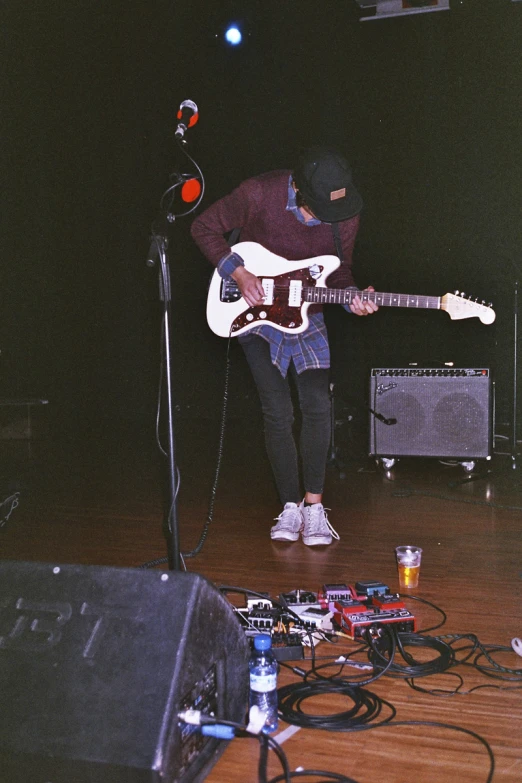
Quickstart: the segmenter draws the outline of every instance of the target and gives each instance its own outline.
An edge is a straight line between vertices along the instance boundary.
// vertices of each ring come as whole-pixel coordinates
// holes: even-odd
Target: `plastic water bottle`
[[[273,654],[271,637],[266,634],[260,634],[254,637],[254,648],[249,662],[250,680],[250,707],[257,705],[267,716],[263,731],[270,734],[278,728],[277,674],[278,670],[278,663]]]

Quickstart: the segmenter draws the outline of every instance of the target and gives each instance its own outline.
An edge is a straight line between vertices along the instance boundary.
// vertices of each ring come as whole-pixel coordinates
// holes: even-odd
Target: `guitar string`
[[[333,303],[346,303],[350,304],[355,296],[359,295],[363,301],[377,301],[381,300],[390,304],[395,300],[408,302],[402,306],[408,306],[415,304],[424,308],[428,308],[432,306],[436,309],[446,309],[446,305],[442,302],[440,297],[427,295],[416,295],[376,292],[369,292],[356,289],[340,289],[306,286],[301,289],[301,294],[303,297],[312,296],[311,300],[305,298],[305,301],[312,301],[319,299],[334,299],[338,297],[347,301]],[[287,294],[289,290],[289,285],[275,285],[271,290],[276,294]],[[225,292],[239,293],[239,287],[228,283],[225,287]]]
[[[301,289],[302,302],[317,303],[351,304],[355,296],[359,295],[363,301],[372,301],[387,306],[409,307],[413,306],[423,309],[440,309],[444,311],[450,310],[452,305],[444,301],[444,297],[429,295],[418,295],[363,291],[358,289],[340,289],[323,287],[305,286]],[[492,306],[463,298],[457,297],[459,302],[478,309],[490,310]],[[272,292],[278,295],[288,293],[289,285],[276,285],[272,287]],[[235,283],[225,283],[224,292],[239,293],[239,288]]]

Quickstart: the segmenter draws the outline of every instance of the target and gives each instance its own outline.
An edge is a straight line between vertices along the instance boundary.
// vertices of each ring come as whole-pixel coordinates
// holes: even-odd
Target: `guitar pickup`
[[[274,299],[274,278],[262,278],[261,281],[265,296],[264,302],[263,304],[267,306],[272,306]]]
[[[294,280],[290,281],[289,290],[288,301],[288,305],[292,307],[300,307],[302,303],[302,280]]]

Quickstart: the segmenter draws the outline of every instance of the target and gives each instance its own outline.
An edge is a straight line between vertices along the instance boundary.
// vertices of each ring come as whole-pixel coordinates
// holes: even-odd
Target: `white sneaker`
[[[331,544],[334,537],[338,541],[340,537],[334,529],[328,520],[325,508],[320,502],[309,506],[305,506],[303,501],[300,506],[301,513],[303,517],[304,521],[302,536],[304,544],[310,546]]]
[[[299,539],[299,534],[303,525],[303,519],[300,506],[294,503],[290,502],[285,504],[284,509],[280,515],[276,518],[277,524],[271,528],[270,539],[279,540],[295,541]]]

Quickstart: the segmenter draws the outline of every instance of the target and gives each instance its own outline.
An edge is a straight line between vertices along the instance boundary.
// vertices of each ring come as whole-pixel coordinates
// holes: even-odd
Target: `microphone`
[[[155,267],[156,261],[160,258],[161,248],[160,244],[161,240],[159,237],[152,235],[151,238],[149,250],[147,256],[146,265],[149,267]]]
[[[175,139],[183,139],[184,136],[188,128],[196,124],[198,120],[198,106],[191,100],[186,100],[181,103],[177,114],[177,118],[179,121],[175,134]]]
[[[151,227],[151,231],[149,235],[150,245],[146,260],[146,265],[153,268],[159,260],[160,261],[168,246],[168,226],[165,220],[155,220]]]
[[[397,419],[392,417],[393,418],[388,418],[370,408],[370,412],[380,421],[386,425],[394,425],[397,423]]]

